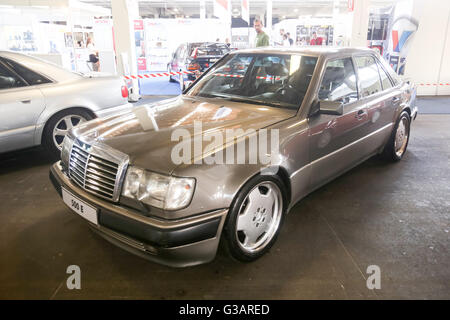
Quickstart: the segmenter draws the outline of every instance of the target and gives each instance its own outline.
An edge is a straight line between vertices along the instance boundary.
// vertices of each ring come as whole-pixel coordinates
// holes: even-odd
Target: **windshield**
[[[231,54],[212,68],[192,87],[188,90],[187,95],[192,96],[227,99],[236,101],[297,109],[303,100],[312,77],[317,61],[317,57],[304,56],[295,54],[255,54],[243,53],[241,54]]]

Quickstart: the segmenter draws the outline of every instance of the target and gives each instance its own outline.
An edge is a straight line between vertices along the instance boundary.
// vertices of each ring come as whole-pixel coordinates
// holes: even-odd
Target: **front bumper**
[[[86,221],[94,231],[112,243],[130,252],[155,262],[174,267],[183,267],[205,263],[213,260],[216,254],[224,221],[228,210],[223,209],[197,215],[189,218],[174,220],[164,220],[145,216],[133,209],[103,200],[85,191],[73,184],[61,167],[60,162],[56,162],[50,169],[50,179],[58,193],[62,196],[62,187],[91,206],[98,210],[98,225]]]

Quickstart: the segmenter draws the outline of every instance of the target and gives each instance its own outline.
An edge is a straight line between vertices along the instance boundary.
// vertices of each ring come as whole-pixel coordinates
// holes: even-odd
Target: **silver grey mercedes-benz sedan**
[[[189,266],[214,260],[220,240],[231,255],[241,261],[253,261],[267,252],[276,239],[285,216],[297,201],[329,181],[374,155],[381,154],[388,160],[399,161],[406,154],[411,124],[417,113],[414,85],[401,81],[376,52],[368,49],[274,49],[266,48],[231,52],[225,56],[199,78],[177,98],[139,107],[127,114],[89,121],[70,131],[64,141],[60,162],[53,164],[49,176],[65,203],[103,237],[129,251],[157,262],[172,266]]]
[[[96,74],[84,75],[68,71],[54,64],[23,54],[4,51],[0,51],[0,153],[41,145],[44,145],[51,155],[59,156],[63,140],[68,131],[74,126],[96,117],[105,116],[113,113],[129,111],[132,105],[128,103],[128,90],[123,80],[119,77]]]

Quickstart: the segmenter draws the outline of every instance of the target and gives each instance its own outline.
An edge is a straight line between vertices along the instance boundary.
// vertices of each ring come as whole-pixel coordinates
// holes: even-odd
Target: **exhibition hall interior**
[[[70,300],[74,299],[223,300],[332,300],[450,299],[450,0],[0,0],[0,299]]]

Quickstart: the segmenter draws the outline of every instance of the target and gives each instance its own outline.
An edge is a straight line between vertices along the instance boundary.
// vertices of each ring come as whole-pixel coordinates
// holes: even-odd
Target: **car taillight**
[[[123,98],[127,98],[128,96],[128,88],[126,86],[122,86],[121,89],[121,93]]]
[[[200,65],[197,63],[191,63],[189,64],[187,69],[190,71],[200,70],[198,69],[200,69]]]

